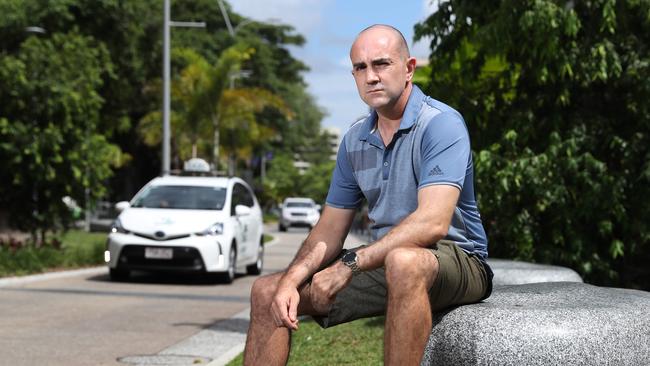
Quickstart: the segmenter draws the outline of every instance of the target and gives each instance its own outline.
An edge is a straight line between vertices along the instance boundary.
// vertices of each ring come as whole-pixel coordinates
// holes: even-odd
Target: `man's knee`
[[[436,277],[438,270],[438,263],[436,257],[426,249],[416,248],[397,248],[390,251],[387,255],[384,262],[386,273],[386,280],[389,287],[406,290],[418,286],[426,285],[427,289]]]
[[[282,275],[277,273],[260,277],[254,281],[251,290],[251,310],[253,311],[264,308],[267,310],[270,305],[276,290],[278,282]]]

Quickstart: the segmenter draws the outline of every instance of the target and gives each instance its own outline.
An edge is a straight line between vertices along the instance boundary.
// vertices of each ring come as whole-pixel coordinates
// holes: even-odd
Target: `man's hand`
[[[300,298],[297,288],[290,286],[281,286],[277,290],[271,306],[271,312],[275,322],[278,327],[285,327],[291,330],[297,330],[298,328],[297,309]]]
[[[338,260],[335,264],[317,273],[313,276],[309,291],[312,305],[316,311],[326,315],[337,293],[346,286],[352,280],[352,271]]]

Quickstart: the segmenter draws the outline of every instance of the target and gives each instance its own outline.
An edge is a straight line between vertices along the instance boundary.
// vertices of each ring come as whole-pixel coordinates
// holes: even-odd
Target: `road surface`
[[[250,287],[257,276],[240,275],[231,285],[217,284],[192,276],[137,274],[127,283],[110,282],[106,268],[96,268],[75,275],[59,277],[47,276],[24,282],[0,280],[0,365],[121,365],[156,355],[217,324],[226,324],[232,316],[246,310],[249,306]],[[266,232],[280,240],[266,248],[264,274],[281,270],[290,262],[308,231],[301,229],[292,229],[285,233],[280,233],[268,226]],[[351,237],[346,244],[359,242]],[[239,324],[239,328],[246,328],[247,324]]]

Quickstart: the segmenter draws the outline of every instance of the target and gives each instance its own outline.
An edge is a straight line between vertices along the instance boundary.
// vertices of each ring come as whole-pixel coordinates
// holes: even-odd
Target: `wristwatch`
[[[357,259],[358,257],[355,251],[349,250],[347,250],[344,254],[341,259],[344,265],[351,269],[353,275],[356,275],[362,272],[360,267],[358,265]]]

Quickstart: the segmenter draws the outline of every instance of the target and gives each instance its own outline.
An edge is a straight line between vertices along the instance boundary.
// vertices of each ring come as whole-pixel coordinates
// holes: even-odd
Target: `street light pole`
[[[171,138],[170,127],[170,27],[184,27],[205,28],[206,22],[176,22],[170,20],[170,0],[164,0],[163,44],[163,130],[162,153],[162,176],[169,175],[171,162],[170,155],[170,142]]]
[[[170,0],[164,0],[164,14],[163,37],[163,130],[162,153],[162,175],[164,176],[170,174],[170,88],[170,51],[169,47],[170,35]]]

